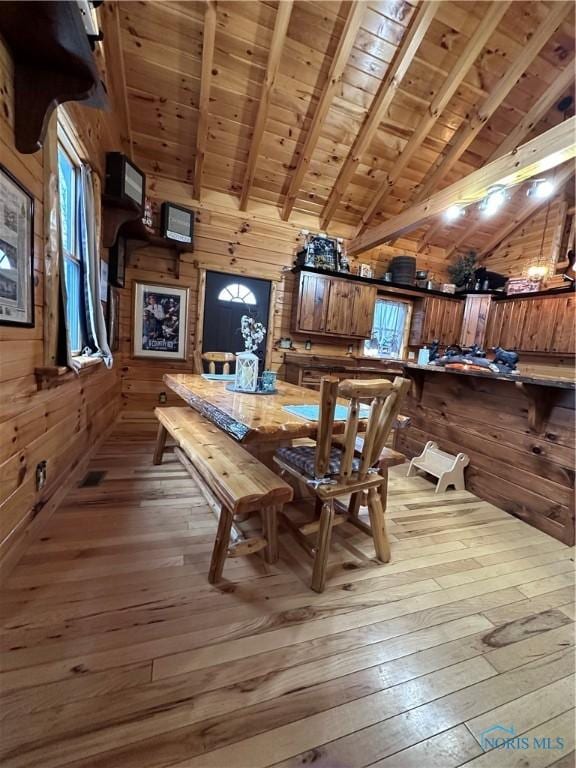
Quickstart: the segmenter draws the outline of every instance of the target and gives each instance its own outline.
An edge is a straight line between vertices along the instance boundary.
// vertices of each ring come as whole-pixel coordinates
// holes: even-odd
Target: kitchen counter
[[[402,361],[372,359],[350,356],[327,356],[303,353],[285,352],[283,377],[288,382],[318,390],[322,376],[332,375],[342,379],[347,378],[393,378],[402,374]]]
[[[409,371],[427,371],[431,373],[440,373],[464,376],[470,376],[490,379],[496,381],[510,381],[510,382],[531,384],[540,386],[574,390],[576,385],[573,379],[565,378],[558,378],[542,376],[534,376],[518,374],[497,374],[487,371],[486,373],[474,370],[447,369],[443,366],[427,365],[421,365],[410,363],[403,363],[403,366],[409,376]]]
[[[451,370],[436,366],[404,363],[404,375],[412,380],[413,386],[402,412],[411,418],[411,426],[399,434],[398,449],[410,457],[419,455],[428,441],[433,441],[443,450],[454,455],[463,452],[469,456],[470,463],[465,472],[466,488],[478,496],[567,544],[574,544],[575,428],[574,382],[566,378],[496,374]],[[474,525],[463,517],[463,526]]]

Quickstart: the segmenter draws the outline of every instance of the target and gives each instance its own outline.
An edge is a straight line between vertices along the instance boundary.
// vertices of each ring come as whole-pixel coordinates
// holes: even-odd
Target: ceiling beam
[[[282,211],[281,218],[287,221],[294,206],[304,178],[309,166],[331,104],[340,86],[343,73],[353,47],[366,7],[363,2],[351,2],[347,19],[339,41],[338,47],[333,58],[324,88],[315,110],[313,119],[291,180]]]
[[[552,5],[552,9],[541,23],[516,59],[491,91],[486,99],[472,114],[469,120],[463,123],[456,132],[445,154],[440,156],[414,197],[412,203],[417,203],[429,196],[449,173],[514,87],[522,75],[538,56],[540,51],[571,11],[573,6],[571,2],[559,2]]]
[[[417,9],[401,42],[375,95],[359,132],[339,173],[321,217],[321,227],[326,230],[364,154],[367,150],[395,95],[440,5],[439,1],[433,0],[421,3]]]
[[[546,200],[531,198],[527,198],[527,202],[522,208],[520,212],[508,223],[506,227],[498,231],[482,249],[477,256],[483,258],[498,248],[502,242],[513,234],[537,211],[550,203],[550,199]],[[553,179],[559,193],[574,172],[574,166],[571,162],[562,167]]]
[[[494,151],[488,159],[488,163],[514,149],[538,124],[548,112],[569,89],[574,80],[574,72],[573,65],[569,64],[561,73],[544,93],[534,104],[514,129]],[[461,236],[456,241],[446,252],[447,259],[470,239],[484,223],[479,216],[473,224],[469,222]],[[430,242],[438,231],[446,225],[441,218],[435,226],[430,228],[422,242],[421,247]]]
[[[358,234],[362,231],[382,205],[394,185],[428,136],[431,130],[457,90],[510,6],[511,0],[503,2],[496,0],[482,19],[474,35],[452,68],[419,124],[400,154],[394,161],[391,170],[386,174],[367,209],[362,216],[358,229]]]
[[[347,251],[352,255],[362,252],[401,235],[418,227],[431,218],[438,215],[453,205],[467,206],[484,198],[490,189],[496,186],[510,187],[568,161],[576,156],[576,117],[572,117],[514,150],[482,167],[437,193],[425,201],[417,203],[393,218],[353,239]]]
[[[199,200],[201,196],[203,169],[207,144],[209,109],[209,96],[212,74],[215,45],[216,23],[216,3],[212,0],[206,0],[203,33],[200,93],[199,102],[199,109],[194,176],[194,195]]]
[[[285,41],[293,5],[293,0],[280,0],[277,11],[267,64],[267,68],[260,96],[258,111],[252,137],[242,191],[240,197],[240,210],[246,210],[255,176],[258,159],[269,110],[271,98],[275,85],[280,63],[281,56]]]

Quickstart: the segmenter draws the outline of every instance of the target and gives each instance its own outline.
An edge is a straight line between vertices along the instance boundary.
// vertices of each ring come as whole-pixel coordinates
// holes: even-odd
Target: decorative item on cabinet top
[[[296,257],[295,266],[311,267],[330,271],[349,272],[350,266],[344,251],[344,241],[340,238],[329,237],[324,233],[313,234],[306,230],[300,230],[299,238],[303,243]]]

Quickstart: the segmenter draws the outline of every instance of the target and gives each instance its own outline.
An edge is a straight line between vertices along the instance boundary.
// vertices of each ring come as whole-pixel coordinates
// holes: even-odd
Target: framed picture
[[[134,301],[133,357],[180,360],[186,360],[186,346],[188,322],[188,289],[177,286],[134,282]]]
[[[119,236],[114,244],[109,251],[109,282],[113,285],[124,288],[125,286],[126,252],[126,241],[124,237]]]
[[[4,166],[0,165],[0,324],[34,327],[34,300],[33,217],[34,200],[32,195],[10,174]]]
[[[191,244],[193,239],[194,221],[194,211],[169,202],[163,202],[161,208],[161,235],[167,239],[186,244]]]
[[[107,315],[107,326],[109,346],[112,352],[119,350],[119,323],[120,317],[119,312],[120,292],[118,288],[109,285],[108,290]]]

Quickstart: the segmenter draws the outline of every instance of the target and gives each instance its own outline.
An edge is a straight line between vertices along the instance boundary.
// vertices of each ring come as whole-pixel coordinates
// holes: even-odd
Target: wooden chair
[[[208,370],[210,374],[216,374],[216,363],[222,363],[222,373],[226,375],[230,374],[230,363],[234,363],[236,358],[235,354],[227,352],[206,352],[201,354],[201,360],[209,363]]]
[[[298,526],[285,514],[283,518],[298,541],[314,559],[311,588],[319,593],[324,590],[329,549],[333,526],[348,520],[373,538],[377,559],[387,563],[390,558],[390,549],[385,529],[384,512],[386,505],[388,467],[394,463],[401,463],[405,458],[384,447],[410,384],[409,380],[398,377],[392,382],[385,380],[346,380],[339,382],[335,377],[326,377],[321,382],[321,408],[316,445],[294,446],[280,449],[276,452],[275,461],[281,469],[312,489],[316,497],[316,511],[320,519]],[[334,415],[338,396],[349,399],[350,403],[344,435],[341,439],[333,435]],[[360,400],[371,398],[371,410],[366,431],[361,442],[357,444],[359,422]],[[335,515],[335,500],[350,495],[350,499],[344,515]],[[370,526],[360,520],[358,514],[360,503],[365,498],[368,506]],[[317,532],[316,545],[312,546],[306,537]],[[389,454],[392,460],[388,463],[381,458]]]

